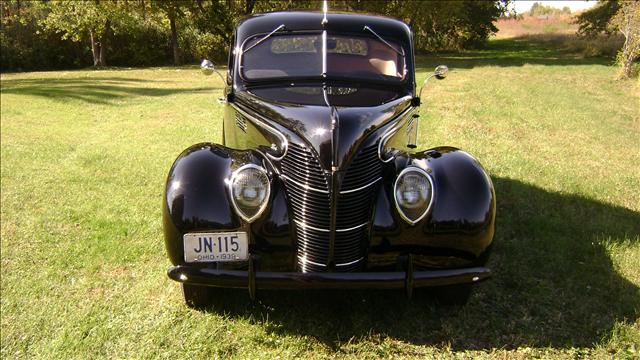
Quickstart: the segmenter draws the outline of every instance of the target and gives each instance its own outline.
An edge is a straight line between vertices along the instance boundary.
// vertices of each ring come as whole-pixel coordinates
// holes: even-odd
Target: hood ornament
[[[323,3],[323,14],[324,14],[322,22],[321,20],[321,25],[324,27],[328,22],[327,15],[328,7],[327,0],[324,0]]]

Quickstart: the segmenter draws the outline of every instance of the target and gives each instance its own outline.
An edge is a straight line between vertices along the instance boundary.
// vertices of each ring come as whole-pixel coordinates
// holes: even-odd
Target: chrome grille
[[[297,261],[299,269],[303,272],[325,271],[329,252],[330,204],[328,183],[318,161],[309,149],[290,143],[287,154],[282,161],[282,169],[286,184],[286,190],[293,214],[291,214],[296,225],[297,251]]]
[[[343,180],[338,200],[336,222],[336,233],[334,249],[334,257],[337,271],[354,271],[362,267],[369,237],[369,222],[371,218],[375,199],[372,195],[381,181],[382,167],[377,155],[377,144],[361,149],[348,168]]]
[[[299,269],[304,272],[326,271],[329,254],[331,207],[328,181],[317,159],[309,149],[290,142],[287,154],[281,164],[286,186],[286,191],[292,211],[292,217],[296,225],[297,253],[297,261]],[[374,198],[371,194],[378,184],[381,177],[381,164],[377,156],[377,144],[363,149],[358,153],[346,172],[338,200],[334,249],[335,271],[354,271],[360,269],[363,263],[369,234],[369,224]]]

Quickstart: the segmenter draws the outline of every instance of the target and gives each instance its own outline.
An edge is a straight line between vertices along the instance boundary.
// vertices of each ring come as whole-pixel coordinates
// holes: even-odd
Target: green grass
[[[487,50],[418,59],[420,80],[441,61],[453,69],[445,81],[429,83],[421,113],[420,148],[452,144],[476,155],[493,176],[499,204],[494,253],[489,263],[495,277],[478,286],[467,307],[445,308],[419,297],[407,304],[401,293],[380,291],[328,292],[261,292],[257,303],[251,303],[244,291],[221,296],[216,302],[217,310],[195,311],[184,306],[179,285],[164,275],[169,265],[163,245],[160,217],[164,178],[175,156],[193,142],[220,141],[222,108],[214,100],[221,91],[217,77],[202,77],[195,67],[3,74],[1,97],[1,357],[6,358],[297,358],[452,357],[637,358],[640,354],[640,90],[637,81],[615,82],[610,59],[583,59],[525,40],[496,40]]]

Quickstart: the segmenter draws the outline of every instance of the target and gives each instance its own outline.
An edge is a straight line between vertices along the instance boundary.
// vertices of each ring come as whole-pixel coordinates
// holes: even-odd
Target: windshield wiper
[[[276,28],[268,34],[264,36],[264,37],[260,39],[252,45],[247,48],[242,52],[246,53],[247,52],[256,46],[260,44],[266,40],[270,37],[275,33],[285,28],[285,27],[284,23]]]
[[[375,36],[382,42],[397,53],[402,56],[404,56],[404,52],[402,48],[401,49],[402,51],[397,50],[397,49],[379,35],[370,27],[367,25],[365,25],[363,30],[369,31],[370,32]]]

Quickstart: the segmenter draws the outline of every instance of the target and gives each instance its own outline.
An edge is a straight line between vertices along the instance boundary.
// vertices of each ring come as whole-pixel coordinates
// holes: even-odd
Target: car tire
[[[462,284],[458,285],[453,285],[437,287],[432,290],[434,290],[433,294],[436,302],[442,305],[465,305],[468,301],[472,293],[472,284]]]
[[[212,294],[213,296],[212,288],[205,286],[189,284],[183,284],[182,285],[184,298],[186,305],[191,308],[196,309],[202,309],[207,307],[211,305],[212,301]]]

